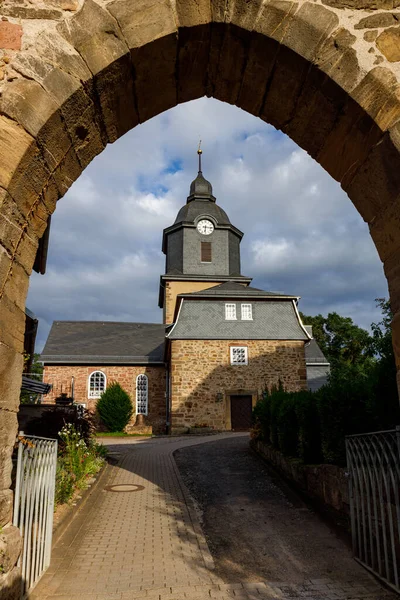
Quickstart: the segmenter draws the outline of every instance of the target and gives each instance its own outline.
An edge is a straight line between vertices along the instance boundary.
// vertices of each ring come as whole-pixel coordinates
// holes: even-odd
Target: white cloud
[[[45,277],[33,275],[27,304],[40,318],[39,350],[53,319],[75,319],[132,320],[161,322],[161,311],[157,308],[159,276],[164,270],[165,258],[161,251],[162,229],[172,224],[180,207],[186,202],[190,184],[197,172],[197,147],[199,136],[203,141],[203,173],[212,183],[217,202],[227,211],[232,223],[246,233],[242,242],[242,273],[254,277],[253,285],[302,295],[301,309],[308,314],[335,310],[349,315],[364,326],[379,317],[374,308],[374,297],[388,295],[381,265],[366,226],[341,188],[313,160],[286,137],[261,121],[230,105],[207,99],[201,99],[175,108],[134,129],[97,157],[59,203],[53,219],[47,273]]]

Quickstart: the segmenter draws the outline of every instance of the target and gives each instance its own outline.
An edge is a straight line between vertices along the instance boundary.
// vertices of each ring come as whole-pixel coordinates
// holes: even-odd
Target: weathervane
[[[202,172],[201,161],[202,150],[201,149],[201,140],[200,138],[197,152],[199,157],[199,172]]]

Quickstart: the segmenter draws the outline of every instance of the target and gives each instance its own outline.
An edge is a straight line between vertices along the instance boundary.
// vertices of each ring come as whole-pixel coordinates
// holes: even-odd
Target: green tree
[[[313,326],[313,334],[322,351],[330,362],[333,370],[343,364],[363,366],[368,369],[372,366],[374,349],[373,348],[373,340],[369,332],[356,325],[350,317],[344,317],[335,312],[331,312],[326,318],[319,314],[315,317],[311,317],[300,313],[304,323]]]
[[[132,403],[130,398],[126,391],[122,388],[118,382],[112,382],[103,393],[97,403],[96,409],[101,419],[110,432],[122,432],[128,423],[132,415],[133,409]]]

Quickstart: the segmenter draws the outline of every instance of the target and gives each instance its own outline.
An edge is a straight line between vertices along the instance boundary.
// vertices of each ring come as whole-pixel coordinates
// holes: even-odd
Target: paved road
[[[105,477],[55,546],[51,566],[31,595],[32,600],[129,600],[137,599],[194,600],[239,598],[246,600],[301,598],[312,600],[382,599],[391,597],[360,567],[350,558],[348,550],[316,517],[273,484],[261,462],[249,452],[247,434],[221,434],[216,436],[149,439],[145,441],[105,441],[119,461],[117,465],[109,467]],[[215,564],[200,525],[198,514],[179,473],[173,454],[177,449],[179,463],[189,484],[204,510],[204,524],[215,559]],[[116,485],[118,491],[105,489]]]

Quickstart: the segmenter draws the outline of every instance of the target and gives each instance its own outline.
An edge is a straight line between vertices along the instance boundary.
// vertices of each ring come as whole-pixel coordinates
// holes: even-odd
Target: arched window
[[[88,396],[90,398],[100,398],[101,394],[105,391],[106,387],[106,376],[103,372],[99,371],[94,371],[89,375]]]
[[[137,376],[136,383],[136,413],[146,415],[148,414],[148,377],[143,374]]]

